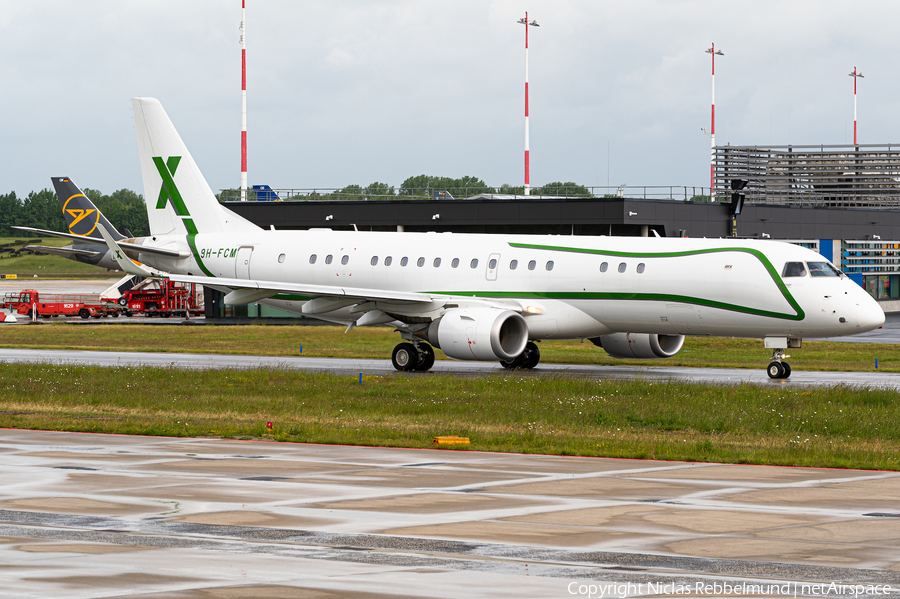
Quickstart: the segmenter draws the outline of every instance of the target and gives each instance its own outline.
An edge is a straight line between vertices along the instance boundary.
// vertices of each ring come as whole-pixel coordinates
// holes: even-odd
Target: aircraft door
[[[242,247],[238,249],[235,260],[235,278],[242,279],[250,279],[250,261],[253,250],[253,247]]]
[[[500,262],[500,253],[496,253],[490,255],[486,265],[486,279],[489,281],[496,281]]]

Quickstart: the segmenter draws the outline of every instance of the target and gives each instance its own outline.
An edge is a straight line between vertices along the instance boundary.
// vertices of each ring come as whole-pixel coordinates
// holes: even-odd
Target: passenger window
[[[645,269],[645,264],[643,263],[639,263],[636,269],[638,273],[643,273]]]
[[[509,266],[510,270],[514,270],[517,268],[518,262],[517,260],[512,260]]]
[[[536,267],[536,262],[535,260],[531,260],[528,264],[528,270],[532,270],[533,271]]]
[[[400,263],[401,267],[403,267],[407,266],[408,262],[408,258],[406,257],[402,257]]]
[[[434,259],[433,266],[436,268],[440,266],[441,264],[441,258],[439,257]]]
[[[625,272],[627,267],[626,263],[620,263],[618,267],[618,271],[619,273],[623,273]]]
[[[460,262],[458,258],[454,258],[451,263],[452,268],[457,268]]]
[[[386,266],[390,266],[392,263],[392,258],[391,256],[387,256],[384,260],[384,265]]]
[[[470,267],[473,269],[477,268],[479,260],[476,258],[477,259],[472,259],[470,263]]]
[[[342,265],[347,265],[349,261],[349,257],[348,255],[344,255],[341,260]]]
[[[420,257],[417,261],[417,266],[419,267],[423,267],[425,262],[425,261],[424,257]]]
[[[309,263],[311,264],[315,264],[317,260],[317,256],[316,254],[312,254],[309,259]]]
[[[603,262],[600,266],[600,272],[606,272],[608,269],[608,264],[607,262]]]
[[[377,256],[373,256],[370,261],[370,263],[372,266],[376,266],[378,263],[378,258]]]
[[[278,261],[279,263],[283,263],[285,261],[286,255],[283,253],[278,256]]]
[[[803,262],[787,262],[784,267],[782,274],[782,277],[800,277],[805,276],[806,270]]]
[[[489,269],[493,270],[494,269],[497,267],[497,259],[490,259],[489,264]]]
[[[547,271],[551,271],[553,269],[554,265],[554,261],[548,261],[546,264],[546,269]]]
[[[331,264],[333,259],[333,256],[329,254],[329,255],[326,256],[325,261],[326,264]]]
[[[840,271],[828,262],[808,262],[809,272],[811,277],[837,277],[842,275],[841,271]]]

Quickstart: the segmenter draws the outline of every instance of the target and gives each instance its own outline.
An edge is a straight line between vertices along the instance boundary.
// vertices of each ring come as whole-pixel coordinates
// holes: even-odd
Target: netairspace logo
[[[727,596],[796,596],[849,597],[879,597],[894,592],[890,585],[823,583],[794,582],[782,584],[739,583],[735,584],[719,582],[710,583],[698,582],[691,584],[669,582],[581,584],[572,581],[567,587],[569,594],[590,599],[621,598],[648,595],[680,595],[720,597]]]

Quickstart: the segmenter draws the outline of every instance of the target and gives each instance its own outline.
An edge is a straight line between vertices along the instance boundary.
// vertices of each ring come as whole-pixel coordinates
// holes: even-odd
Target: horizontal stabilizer
[[[128,254],[137,254],[142,253],[155,255],[170,258],[184,258],[189,257],[190,253],[123,242],[118,242],[118,246]],[[34,232],[42,234],[75,241],[81,243],[106,247],[106,242],[101,238],[84,237],[82,236],[22,226],[12,226],[12,228],[25,231]]]
[[[38,254],[47,254],[56,255],[71,259],[74,259],[79,256],[87,258],[93,258],[100,254],[100,252],[88,250],[60,247],[36,246],[31,245],[24,248]]]

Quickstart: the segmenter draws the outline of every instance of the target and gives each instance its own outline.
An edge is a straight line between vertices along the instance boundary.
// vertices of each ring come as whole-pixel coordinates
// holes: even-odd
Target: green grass
[[[37,326],[8,326],[0,328],[0,347],[126,351],[189,352],[286,356],[377,358],[389,358],[393,347],[400,341],[399,335],[384,327],[359,327],[345,333],[345,327],[327,326],[146,326],[104,324],[100,326],[69,326],[55,321]],[[765,368],[771,355],[760,340],[744,339],[688,337],[683,350],[673,358],[662,360],[625,360],[610,358],[605,352],[588,341],[545,341],[540,344],[543,362],[582,364],[631,364],[752,368]],[[880,371],[900,372],[900,346],[889,344],[864,344],[818,341],[805,341],[802,349],[790,350],[792,366],[802,370],[874,371],[877,358]],[[445,358],[441,352],[437,352],[439,360]]]
[[[274,370],[190,372],[173,369],[6,365],[0,386],[0,427],[175,436],[207,436],[376,446],[429,447],[435,435],[458,435],[471,438],[470,450],[782,465],[900,470],[898,458],[900,403],[895,391],[843,387],[801,390],[786,388],[767,389],[748,385],[720,386],[585,379],[570,377],[535,377],[510,374],[480,378],[459,378],[443,375],[366,377],[360,385],[357,378]],[[266,421],[275,423],[272,432],[266,431]]]
[[[434,435],[469,436],[472,450],[718,462],[900,470],[900,429],[893,425],[900,417],[900,396],[896,391],[852,388],[794,388],[604,380],[564,376],[536,377],[511,373],[480,378],[397,374],[359,378],[274,370],[185,372],[177,369],[40,366],[12,364],[0,366],[0,427],[175,436],[205,436],[399,447],[430,447]],[[357,328],[345,334],[342,326],[142,326],[128,325],[76,326],[48,323],[0,327],[0,347],[263,354],[281,356],[387,358],[399,337],[387,328]],[[545,342],[540,345],[544,362],[748,367],[764,368],[769,354],[758,339],[688,338],[684,350],[673,359],[652,361],[614,360],[589,342]],[[795,369],[873,371],[876,357],[881,370],[898,371],[900,352],[895,345],[822,342],[808,342],[790,358]],[[268,420],[276,424],[270,433],[264,426]]]
[[[51,255],[21,254],[14,256],[7,252],[2,252],[0,256],[0,275],[15,274],[21,279],[33,279],[35,274],[40,278],[63,278],[92,276],[116,278],[121,277],[121,273],[112,273],[91,265],[85,264],[59,256]],[[40,245],[54,247],[63,247],[72,242],[60,238],[46,237],[44,238],[0,238],[0,247],[13,243],[17,249],[28,245]]]

